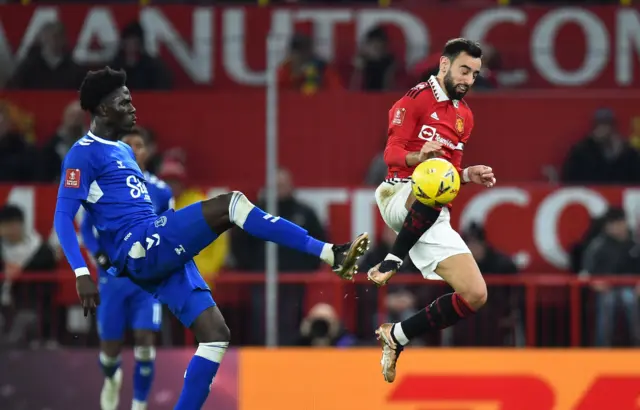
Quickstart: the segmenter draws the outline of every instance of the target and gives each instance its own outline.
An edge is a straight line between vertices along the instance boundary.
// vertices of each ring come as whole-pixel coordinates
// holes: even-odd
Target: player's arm
[[[94,226],[93,221],[90,215],[85,212],[83,219],[80,225],[80,232],[84,245],[91,254],[94,255],[100,251],[100,248],[97,237],[94,233]]]
[[[97,288],[91,277],[87,265],[81,253],[80,247],[74,225],[74,219],[83,201],[88,198],[91,184],[94,180],[94,171],[89,157],[89,153],[80,151],[74,147],[68,154],[64,161],[54,217],[54,226],[62,249],[68,262],[76,274],[76,287],[84,309],[85,317],[89,311],[95,314],[95,308],[100,303]]]
[[[464,149],[469,139],[474,126],[473,114],[470,114],[464,126],[465,127],[464,134],[460,142],[454,151],[452,156],[451,161],[461,175],[461,180],[463,184],[470,182],[483,185],[487,187],[491,187],[496,184],[496,180],[492,168],[484,165],[476,165],[462,168],[462,160]]]
[[[451,159],[451,162],[457,170],[461,176],[461,181],[464,185],[469,182],[468,169],[462,167],[462,161],[465,147],[470,137],[474,124],[472,114],[464,126],[465,128],[464,133],[460,141],[453,152]]]
[[[97,265],[105,271],[111,267],[111,263],[107,254],[101,248],[97,237],[94,232],[94,224],[93,220],[89,214],[86,212],[80,226],[80,232],[84,245],[94,258]]]
[[[431,153],[437,152],[441,147],[440,143],[433,141],[427,141],[424,145],[421,151],[408,151],[406,148],[407,142],[413,138],[422,112],[425,109],[420,107],[412,97],[404,96],[394,106],[389,120],[388,139],[384,154],[384,159],[389,167],[395,166],[402,167],[413,167],[427,159]]]

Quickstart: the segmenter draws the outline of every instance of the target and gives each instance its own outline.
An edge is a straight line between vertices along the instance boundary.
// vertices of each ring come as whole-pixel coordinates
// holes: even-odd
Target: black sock
[[[439,216],[441,209],[428,206],[416,200],[413,204],[393,245],[390,252],[393,255],[404,260],[413,246],[417,243],[420,238],[435,222]]]
[[[401,322],[402,329],[408,340],[432,332],[444,329],[455,324],[461,319],[469,316],[475,313],[465,300],[456,293],[452,293],[441,296],[428,306],[407,319]]]

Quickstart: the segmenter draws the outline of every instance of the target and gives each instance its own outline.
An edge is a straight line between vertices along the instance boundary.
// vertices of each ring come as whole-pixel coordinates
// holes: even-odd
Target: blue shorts
[[[156,297],[162,304],[166,304],[172,312],[185,326],[190,327],[194,320],[205,310],[215,305],[208,286],[202,277],[193,261],[193,257],[215,240],[217,236],[208,225],[203,216],[200,202],[177,211],[171,209],[159,215],[157,219],[135,233],[127,241],[133,244],[126,262],[127,274],[135,283]]]
[[[136,285],[127,277],[116,277],[100,272],[99,287],[101,302],[97,309],[97,318],[98,332],[101,340],[123,340],[126,329],[141,330],[149,330],[155,332],[160,330],[162,318],[162,306],[153,296]]]

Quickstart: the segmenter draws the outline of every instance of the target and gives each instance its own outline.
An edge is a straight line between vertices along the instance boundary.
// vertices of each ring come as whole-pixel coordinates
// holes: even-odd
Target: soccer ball
[[[417,200],[426,205],[433,207],[445,206],[453,201],[456,197],[459,191],[460,185],[460,177],[458,172],[454,166],[447,160],[440,158],[432,158],[418,165],[415,169],[412,175],[412,191]]]

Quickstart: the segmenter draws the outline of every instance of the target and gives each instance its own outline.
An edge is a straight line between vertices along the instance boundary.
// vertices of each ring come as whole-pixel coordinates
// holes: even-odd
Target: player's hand
[[[419,153],[419,158],[420,162],[423,162],[438,155],[442,154],[442,144],[436,141],[427,141],[422,147]]]
[[[90,275],[83,275],[76,278],[76,284],[77,292],[83,308],[85,317],[87,317],[89,312],[93,315],[95,315],[96,307],[101,303],[97,286]]]
[[[493,187],[497,182],[493,172],[492,168],[484,165],[476,165],[468,168],[468,176],[470,181],[477,184],[482,185],[488,188]]]

